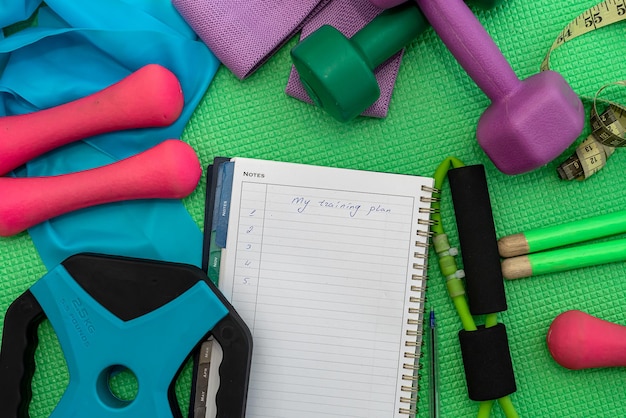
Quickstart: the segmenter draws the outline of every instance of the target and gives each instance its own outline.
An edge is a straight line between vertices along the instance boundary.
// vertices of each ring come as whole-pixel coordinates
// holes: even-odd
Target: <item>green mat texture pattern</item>
[[[348,123],[337,122],[321,110],[287,96],[284,92],[291,66],[289,51],[298,42],[295,36],[252,76],[241,82],[222,65],[181,138],[193,146],[205,167],[216,156],[239,156],[358,169],[431,176],[441,160],[452,155],[469,164],[485,165],[497,237],[535,228],[617,211],[626,207],[623,177],[626,167],[626,151],[618,149],[599,173],[584,181],[561,181],[555,169],[590,132],[588,120],[582,135],[561,157],[544,167],[522,175],[510,176],[498,171],[478,145],[475,136],[476,123],[489,102],[430,28],[406,48],[387,119],[358,118]],[[572,371],[559,366],[548,353],[545,340],[550,322],[561,312],[574,308],[625,326],[626,269],[623,262],[505,282],[508,310],[498,316],[506,324],[518,390],[510,397],[521,417],[626,417],[626,369],[621,367]],[[597,3],[593,0],[504,0],[492,11],[473,10],[522,80],[538,72],[541,61],[561,30],[574,18]],[[626,79],[624,21],[598,30],[567,43],[552,54],[551,68],[561,73],[580,96],[592,96],[603,84]],[[446,291],[434,252],[430,251],[427,308],[434,307],[438,315],[441,416],[455,418],[476,416],[478,404],[468,399],[457,333],[462,328]],[[0,239],[0,321],[10,303],[47,272],[26,232],[13,237]],[[40,345],[36,353],[37,369],[33,384],[34,397],[29,413],[32,418],[48,417],[68,382],[67,370],[53,329],[45,322],[39,329]],[[441,216],[453,246],[459,245],[448,185],[444,185]],[[183,202],[200,228],[204,223],[204,182]],[[428,417],[427,346],[424,350],[418,417]],[[191,377],[188,365],[176,385],[185,412]],[[497,404],[492,411],[492,417],[505,417]],[[625,89],[618,94],[626,105]],[[584,101],[588,115],[591,103]],[[122,381],[121,390],[130,384]]]

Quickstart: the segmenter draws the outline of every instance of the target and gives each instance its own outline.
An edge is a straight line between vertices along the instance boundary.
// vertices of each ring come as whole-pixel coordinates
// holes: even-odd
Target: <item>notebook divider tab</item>
[[[222,248],[217,245],[216,240],[218,221],[218,215],[223,204],[230,205],[230,185],[226,194],[222,196],[224,180],[224,165],[231,160],[225,157],[216,157],[213,162],[207,168],[204,231],[202,263],[202,269],[207,275],[208,279],[216,285],[218,284]],[[223,350],[219,343],[211,336],[200,344],[198,349],[194,356],[194,362],[190,400],[189,418],[215,418],[217,411],[215,399],[220,384],[219,369],[223,356]],[[229,183],[232,185],[232,175]]]
[[[221,248],[225,248],[226,246],[228,225],[230,212],[230,207],[233,179],[234,162],[229,161],[222,163],[218,171],[218,189],[215,191],[219,193],[219,199],[216,199],[216,206],[215,211],[217,221],[215,226],[216,236],[215,240],[217,245]]]

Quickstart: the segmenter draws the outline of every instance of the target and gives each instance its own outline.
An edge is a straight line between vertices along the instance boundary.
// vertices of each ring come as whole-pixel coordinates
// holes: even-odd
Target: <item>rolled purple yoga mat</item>
[[[330,0],[301,0],[293,2],[287,2],[280,0],[267,1],[215,0],[172,0],[173,5],[192,28],[223,64],[231,70],[240,80],[251,75],[303,26],[306,22],[317,14]]]

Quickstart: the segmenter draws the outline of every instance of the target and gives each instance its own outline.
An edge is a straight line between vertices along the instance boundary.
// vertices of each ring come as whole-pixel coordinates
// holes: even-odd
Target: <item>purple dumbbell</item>
[[[579,98],[560,74],[553,71],[543,71],[524,80],[519,80],[513,70],[491,38],[463,0],[415,0],[419,7],[436,32],[459,63],[492,102],[479,119],[476,135],[480,145],[499,170],[506,174],[520,174],[543,166],[557,157],[576,140],[584,126],[584,108]]]

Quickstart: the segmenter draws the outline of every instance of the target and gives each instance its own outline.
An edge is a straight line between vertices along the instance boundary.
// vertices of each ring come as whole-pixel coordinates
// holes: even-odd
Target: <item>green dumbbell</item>
[[[466,3],[470,6],[475,6],[482,9],[490,9],[495,7],[500,4],[503,0],[467,0]]]
[[[302,83],[312,101],[340,121],[347,121],[357,116],[374,103],[380,95],[380,89],[373,70],[400,50],[428,27],[427,21],[414,3],[410,2],[384,11],[350,39],[345,36],[337,29],[326,24],[304,39],[292,49],[291,56]]]
[[[384,11],[358,32],[350,39],[330,25],[325,25],[304,39],[291,50],[291,57],[301,82],[312,101],[335,118],[344,122],[351,120],[373,104],[380,95],[380,89],[373,70],[396,53],[428,28],[429,24],[413,0]],[[472,0],[472,4],[485,8],[493,7],[502,0]],[[390,0],[379,0],[377,5],[375,0],[370,0],[379,7],[383,7]]]

